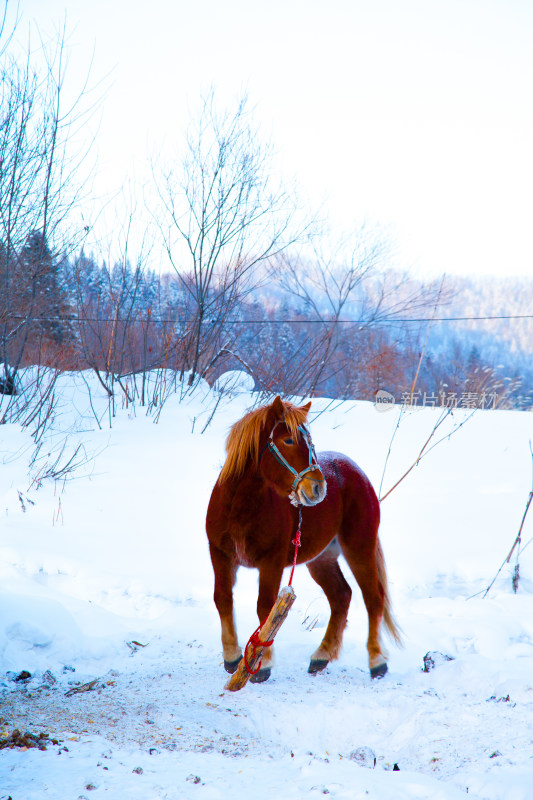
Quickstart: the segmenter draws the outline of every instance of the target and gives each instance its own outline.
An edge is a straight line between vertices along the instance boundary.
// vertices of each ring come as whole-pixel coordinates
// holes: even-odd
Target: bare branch
[[[259,280],[258,265],[281,252],[302,235],[302,227],[296,226],[296,205],[293,197],[281,187],[274,186],[271,168],[272,154],[271,147],[260,142],[254,129],[246,96],[240,100],[233,111],[219,113],[212,90],[203,101],[200,115],[187,134],[187,149],[181,176],[168,169],[153,170],[161,208],[155,215],[170,262],[176,271],[184,292],[189,295],[194,305],[194,317],[191,321],[190,351],[189,355],[191,384],[204,371],[226,337],[225,323],[241,299]]]

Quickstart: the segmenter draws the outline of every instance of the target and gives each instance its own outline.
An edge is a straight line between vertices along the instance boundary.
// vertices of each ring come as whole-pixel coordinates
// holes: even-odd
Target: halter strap
[[[277,460],[293,474],[294,480],[291,488],[294,491],[301,479],[309,472],[320,468],[316,457],[315,449],[309,431],[303,426],[298,426],[298,430],[302,435],[308,447],[309,453],[309,465],[298,473],[289,463],[281,453],[273,441],[274,430],[279,422],[276,422],[264,447],[260,455],[260,459],[267,448]],[[321,479],[311,479],[321,483]]]

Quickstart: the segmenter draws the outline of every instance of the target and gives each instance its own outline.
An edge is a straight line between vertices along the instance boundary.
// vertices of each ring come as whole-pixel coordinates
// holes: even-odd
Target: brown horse
[[[233,592],[238,566],[254,567],[259,569],[258,619],[261,623],[268,615],[277,597],[284,568],[292,564],[294,548],[293,541],[298,525],[298,504],[302,513],[301,540],[297,563],[305,563],[311,575],[325,593],[330,605],[331,615],[323,640],[311,658],[308,672],[318,672],[339,655],[351,597],[351,590],[338,564],[338,556],[342,552],[362,592],[369,619],[368,650],[371,677],[382,677],[387,671],[387,655],[380,641],[380,627],[382,620],[395,641],[400,644],[400,635],[391,612],[384,559],[378,536],[380,513],[378,499],[367,477],[347,456],[333,452],[325,452],[316,457],[306,422],[311,403],[300,407],[276,397],[273,403],[249,412],[231,428],[226,444],[227,458],[212,493],[207,513],[206,527],[215,579],[214,600],[220,616],[225,670],[235,672],[242,655],[234,625]],[[271,646],[265,650],[262,667],[252,680],[259,683],[270,676],[273,655]]]

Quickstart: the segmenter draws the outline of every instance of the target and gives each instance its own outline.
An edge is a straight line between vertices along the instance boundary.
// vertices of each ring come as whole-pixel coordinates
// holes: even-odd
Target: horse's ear
[[[311,407],[311,401],[310,401],[300,408],[304,411],[305,411],[306,415],[306,417]]]
[[[276,419],[282,419],[285,413],[285,409],[282,401],[280,396],[278,395],[271,404],[271,408],[274,415]]]

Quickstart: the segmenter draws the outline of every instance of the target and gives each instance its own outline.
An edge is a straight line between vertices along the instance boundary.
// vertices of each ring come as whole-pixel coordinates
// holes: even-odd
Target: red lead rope
[[[288,585],[291,587],[295,568],[297,560],[298,550],[301,546],[301,534],[302,514],[301,505],[298,505],[299,519],[298,523],[298,527],[295,535],[295,539],[291,540],[295,548],[292,567],[289,581]]]
[[[259,637],[260,631],[266,620],[264,620],[258,627],[251,636],[244,650],[244,659],[246,670],[250,675],[254,675],[260,670],[262,661],[260,661],[256,669],[252,671],[249,665],[247,654],[247,650],[249,645],[253,647],[251,659],[254,658],[259,647],[267,647],[273,645],[273,640],[265,642],[261,641]],[[288,585],[291,586],[297,560],[298,550],[301,546],[301,532],[302,516],[301,505],[298,506],[299,516],[298,527],[295,536],[291,543],[294,545],[294,556]]]

